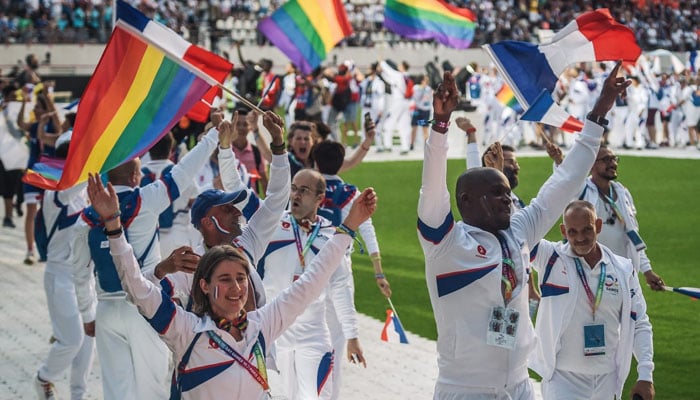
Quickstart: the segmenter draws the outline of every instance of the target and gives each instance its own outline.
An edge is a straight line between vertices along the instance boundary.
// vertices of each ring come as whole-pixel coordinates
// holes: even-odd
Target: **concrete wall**
[[[373,48],[351,47],[333,49],[326,62],[331,63],[335,60],[340,63],[348,59],[353,60],[362,69],[378,59],[391,59],[397,62],[404,60],[409,62],[412,73],[419,73],[424,71],[423,66],[430,61],[442,63],[446,59],[456,66],[463,66],[473,61],[481,64],[489,62],[488,56],[480,49],[458,50],[421,43],[402,43],[391,48],[385,45]],[[50,52],[51,64],[42,66],[39,72],[41,76],[64,75],[91,75],[104,49],[103,45],[0,45],[0,68],[5,76],[19,60],[23,61],[26,55],[30,53],[35,53],[40,60],[44,60],[46,54]],[[263,47],[249,45],[242,48],[243,56],[254,61],[264,57],[273,60],[275,72],[282,72],[287,59],[277,48],[269,46]],[[239,63],[235,48],[228,48],[228,52],[234,65]]]

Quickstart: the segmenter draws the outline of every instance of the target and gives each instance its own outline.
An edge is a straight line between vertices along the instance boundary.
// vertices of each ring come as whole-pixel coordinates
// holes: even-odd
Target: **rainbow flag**
[[[192,45],[164,26],[154,22],[126,3],[121,0],[117,1],[117,23],[98,65],[82,96],[75,123],[70,148],[60,179],[54,169],[35,170],[25,176],[25,182],[51,190],[64,190],[86,180],[88,172],[103,173],[144,153],[173,127],[202,97],[212,86],[222,81],[233,66],[225,60],[207,51]],[[211,71],[217,71],[222,80],[212,77]]]
[[[513,91],[510,86],[506,83],[504,83],[496,94],[496,98],[498,102],[505,106],[512,108],[518,114],[524,111],[520,104],[519,104]]]
[[[442,0],[387,0],[384,13],[384,27],[406,38],[419,40],[434,39],[446,46],[461,49],[469,48],[473,40],[476,21],[476,17],[471,10],[453,6]]]
[[[353,32],[341,0],[290,0],[270,16],[263,19],[258,25],[258,30],[262,33],[304,73],[307,74],[320,65],[336,44]]]

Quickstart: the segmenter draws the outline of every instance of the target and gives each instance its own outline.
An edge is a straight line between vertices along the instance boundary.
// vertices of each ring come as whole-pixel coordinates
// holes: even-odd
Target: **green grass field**
[[[634,198],[643,237],[648,246],[647,253],[654,269],[669,285],[700,287],[700,275],[695,269],[696,251],[700,246],[696,232],[699,222],[696,200],[700,198],[700,186],[696,181],[696,170],[700,165],[697,160],[677,160],[656,158],[622,157],[619,168],[619,179],[631,192]],[[393,294],[392,299],[407,330],[430,339],[436,339],[436,330],[424,277],[424,261],[416,231],[418,193],[420,186],[422,162],[400,161],[401,162],[365,163],[342,176],[345,180],[360,187],[373,186],[379,195],[379,207],[373,219],[379,239],[384,270],[392,286]],[[655,359],[655,385],[658,399],[686,399],[699,398],[694,376],[700,369],[700,338],[695,327],[700,321],[700,303],[678,294],[652,292],[643,284],[648,308],[654,331]],[[356,287],[355,301],[358,311],[383,321],[387,304],[376,287],[369,258],[356,253],[353,258]],[[520,158],[520,185],[515,191],[526,203],[535,196],[538,189],[551,172],[551,162],[545,158]],[[448,187],[452,195],[457,176],[464,170],[464,160],[450,160],[448,166]],[[626,385],[625,398],[629,398],[628,390],[637,378],[634,366]],[[558,224],[548,235],[549,240],[559,240]],[[453,200],[453,213],[458,217]]]

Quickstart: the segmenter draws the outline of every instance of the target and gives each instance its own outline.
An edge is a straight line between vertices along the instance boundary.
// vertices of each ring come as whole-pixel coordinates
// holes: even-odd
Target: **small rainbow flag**
[[[455,7],[442,0],[387,0],[384,13],[385,18],[384,27],[406,38],[419,40],[434,39],[446,46],[461,49],[469,48],[473,40],[477,17],[468,9]]]
[[[262,33],[304,73],[309,74],[325,60],[328,54],[338,42],[353,33],[341,0],[290,0],[270,16],[263,19],[258,25],[258,30]]]
[[[511,88],[507,83],[503,83],[496,95],[498,102],[505,106],[512,108],[518,114],[523,112],[523,109],[517,100],[514,93]]]
[[[103,173],[144,153],[163,136],[193,107],[212,86],[223,81],[233,66],[229,62],[209,52],[191,44],[169,29],[151,20],[123,1],[117,0],[117,23],[99,63],[82,96],[74,127],[71,145],[60,180],[55,169],[30,171],[24,178],[25,182],[51,190],[64,190],[86,180],[88,172]]]

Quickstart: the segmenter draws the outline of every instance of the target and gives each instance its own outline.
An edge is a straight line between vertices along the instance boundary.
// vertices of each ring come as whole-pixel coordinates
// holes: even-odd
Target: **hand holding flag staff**
[[[387,297],[390,307],[386,312],[387,316],[385,324],[381,334],[381,340],[387,342],[396,342],[405,344],[409,344],[403,327],[390,297]]]
[[[686,287],[677,287],[663,286],[663,290],[682,294],[688,296],[695,300],[700,299],[700,288]]]

